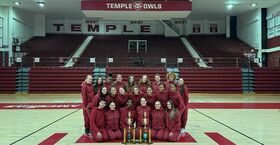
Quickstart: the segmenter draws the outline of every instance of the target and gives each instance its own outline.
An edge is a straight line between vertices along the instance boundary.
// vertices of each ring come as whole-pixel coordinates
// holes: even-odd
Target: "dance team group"
[[[177,75],[171,72],[166,74],[167,81],[162,82],[159,74],[155,74],[153,83],[150,81],[147,75],[142,76],[139,82],[136,82],[135,78],[132,74],[128,78],[128,82],[123,82],[121,74],[117,74],[115,82],[112,79],[112,73],[107,74],[105,81],[102,77],[98,77],[94,84],[92,75],[87,75],[85,81],[81,83],[82,91],[83,110],[85,133],[91,137],[96,141],[100,142],[104,142],[109,140],[122,139],[123,135],[123,129],[128,127],[128,113],[130,112],[133,124],[136,128],[143,128],[145,124],[143,122],[144,112],[146,112],[147,119],[146,126],[151,129],[151,137],[158,140],[174,142],[177,141],[179,134],[185,132],[188,115],[188,103],[189,99],[188,90],[182,78],[177,79],[176,81]]]

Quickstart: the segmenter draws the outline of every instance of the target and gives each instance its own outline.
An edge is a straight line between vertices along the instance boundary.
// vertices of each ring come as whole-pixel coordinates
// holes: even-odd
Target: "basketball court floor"
[[[189,113],[189,117],[186,129],[187,133],[181,135],[179,142],[174,143],[154,142],[154,144],[178,144],[201,145],[214,145],[218,144],[223,145],[258,145],[262,144],[269,145],[280,145],[280,94],[191,94]],[[44,145],[71,145],[94,144],[100,143],[93,143],[85,136],[83,136],[84,131],[83,124],[82,110],[80,108],[81,99],[79,94],[0,94],[0,145],[16,144],[21,145],[33,145],[37,144]],[[104,144],[121,144],[120,141],[109,142]]]

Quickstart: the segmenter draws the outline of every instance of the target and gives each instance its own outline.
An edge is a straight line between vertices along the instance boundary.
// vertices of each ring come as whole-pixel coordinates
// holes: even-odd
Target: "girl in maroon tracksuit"
[[[111,95],[106,96],[106,98],[105,99],[107,104],[111,104],[109,103],[113,101],[115,102],[117,96],[117,92],[116,87],[112,86],[111,85],[110,94]],[[117,106],[118,108],[118,104],[116,104]]]
[[[159,92],[157,92],[156,97],[157,95],[157,99],[161,102],[163,108],[166,109],[166,105],[168,100],[169,100],[169,90],[167,90],[165,89],[165,85],[164,84],[160,84],[159,87]]]
[[[145,97],[142,97],[140,100],[141,105],[136,108],[137,116],[137,123],[136,121],[137,127],[144,127],[143,121],[144,117],[144,112],[146,112],[146,116],[148,120],[147,125],[146,127],[150,127],[151,121],[150,123],[150,119],[151,107],[147,105],[147,102]]]
[[[133,91],[129,96],[129,97],[132,101],[134,106],[136,107],[140,105],[140,100],[141,98],[144,94],[143,93],[139,91],[138,87],[135,86],[133,89]]]
[[[148,105],[152,107],[150,108],[154,108],[154,104],[157,99],[157,97],[155,93],[153,91],[152,87],[148,87],[147,89],[147,93],[145,94],[145,98],[147,98]]]
[[[127,122],[128,116],[128,112],[132,113],[131,114],[131,119],[133,119],[133,123],[132,123],[133,125],[136,120],[137,116],[137,115],[135,110],[131,99],[128,99],[127,104],[127,106],[120,109],[120,127],[121,129],[129,127],[128,126]]]
[[[167,103],[167,110],[165,118],[166,122],[167,129],[166,127],[163,138],[165,141],[169,141],[173,142],[177,141],[178,137],[180,133],[181,120],[181,116],[180,113],[177,108],[175,108],[173,103],[172,100],[169,100]]]
[[[112,73],[108,73],[106,78],[107,79],[103,81],[103,86],[105,86],[109,91],[113,82],[112,81],[113,74]]]
[[[173,101],[174,105],[175,108],[179,108],[178,109],[180,112],[181,114],[185,109],[185,105],[180,94],[177,90],[175,85],[173,84],[171,84],[170,87],[169,99]]]
[[[102,87],[103,87],[103,81],[102,77],[98,77],[96,80],[96,81],[93,86],[94,90],[95,95],[96,94],[100,92]]]
[[[180,78],[178,84],[177,89],[181,95],[182,98],[185,105],[185,110],[182,112],[181,123],[182,132],[180,133],[185,132],[185,128],[187,124],[188,116],[188,109],[189,95],[187,86],[184,83],[184,79],[182,78]]]
[[[95,95],[94,99],[92,101],[92,108],[97,107],[98,107],[99,104],[97,103],[101,100],[105,100],[106,97],[110,95],[108,95],[108,91],[107,86],[106,88],[105,86],[101,88],[101,92],[99,92],[99,93]]]
[[[161,107],[161,105],[160,101],[156,101],[155,104],[155,109],[151,111],[152,128],[152,139],[164,140],[163,139],[164,133],[166,125],[165,124],[165,112],[166,114],[165,110]]]
[[[133,90],[133,89],[136,85],[135,79],[133,75],[131,75],[128,77],[128,81],[126,85],[125,84],[125,89],[127,93],[131,93]]]
[[[147,89],[148,87],[152,87],[151,82],[149,80],[147,75],[143,75],[138,84],[139,89],[142,93],[146,94],[144,93],[147,93]]]
[[[167,72],[166,79],[167,79],[165,83],[165,86],[167,90],[170,90],[170,86],[171,84],[175,84],[176,87],[175,78],[176,80],[177,76],[174,72],[169,72],[168,74]]]
[[[124,88],[120,87],[122,88],[119,88],[119,94],[118,92],[117,96],[115,100],[116,102],[119,106],[119,108],[121,108],[125,106],[127,101],[129,98],[128,94],[125,92]]]
[[[85,82],[80,86],[82,86],[82,90],[81,95],[82,93],[83,110],[84,121],[85,133],[88,134],[89,134],[90,128],[90,121],[89,112],[88,108],[90,108],[89,105],[91,104],[92,100],[94,97],[94,95],[92,83],[92,77],[91,75],[87,75]]]
[[[152,84],[153,92],[155,93],[159,92],[159,86],[161,83],[161,81],[160,74],[156,74],[154,78],[154,82]]]
[[[121,74],[117,74],[116,79],[117,80],[113,83],[112,84],[113,87],[114,85],[117,91],[120,87],[124,88],[126,86],[126,82],[122,81],[122,75]]]
[[[103,142],[108,140],[108,136],[107,132],[105,128],[105,111],[104,107],[106,106],[106,101],[104,100],[100,100],[98,104],[99,104],[99,106],[94,108],[93,109],[91,113],[90,123],[91,131],[93,137],[95,141],[99,142]]]
[[[115,109],[116,107],[116,106],[115,102],[111,102],[109,106],[110,109],[105,113],[106,123],[106,129],[108,134],[109,140],[121,139],[122,138],[122,134],[120,129],[119,128],[119,123],[120,115],[119,111]]]

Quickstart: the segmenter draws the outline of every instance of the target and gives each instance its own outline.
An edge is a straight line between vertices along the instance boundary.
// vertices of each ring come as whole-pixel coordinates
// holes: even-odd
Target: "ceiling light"
[[[257,3],[254,3],[249,6],[253,7],[256,7],[257,5]]]
[[[229,8],[229,10],[233,8],[234,5],[233,4],[229,4],[225,7],[227,7],[228,10]]]
[[[40,7],[44,7],[45,5],[45,3],[43,2],[37,2],[37,3]]]
[[[16,5],[20,5],[21,3],[17,1],[15,1],[14,4]]]

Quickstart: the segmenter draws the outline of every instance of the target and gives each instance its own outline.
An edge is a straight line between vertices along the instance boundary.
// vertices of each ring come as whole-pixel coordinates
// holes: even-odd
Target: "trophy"
[[[142,128],[140,128],[139,133],[140,134],[139,139],[140,143],[151,144],[152,144],[151,137],[151,129],[149,128],[147,128],[148,122],[149,121],[147,117],[147,113],[145,111],[144,113],[143,124],[144,126],[143,131],[142,133]]]
[[[145,112],[144,111],[144,116],[142,121],[143,125],[143,129],[141,126],[139,129],[139,140],[135,138],[136,134],[136,130],[135,127],[131,126],[133,125],[133,120],[131,116],[131,112],[128,112],[128,116],[126,121],[128,126],[128,128],[124,128],[123,131],[123,143],[126,144],[139,144],[137,143],[144,144],[152,144],[151,137],[151,129],[149,128],[147,128],[148,122],[149,121],[147,117],[147,113]]]
[[[128,127],[129,128],[124,128],[123,131],[124,131],[123,134],[123,143],[125,144],[130,143],[134,144],[135,142],[135,128],[132,129],[131,127],[133,122],[133,119],[131,117],[131,112],[128,112],[128,117],[126,121],[127,121]]]

